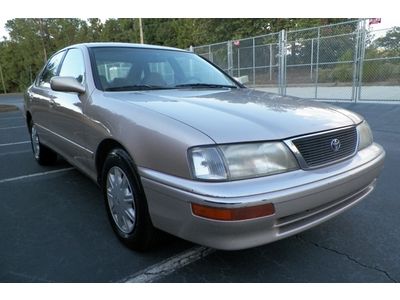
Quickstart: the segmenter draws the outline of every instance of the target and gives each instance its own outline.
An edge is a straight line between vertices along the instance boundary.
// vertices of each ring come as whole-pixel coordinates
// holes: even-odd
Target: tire
[[[135,170],[135,166],[132,160],[126,151],[118,148],[111,151],[106,158],[102,169],[101,184],[104,199],[107,212],[108,218],[114,231],[120,240],[127,246],[132,249],[140,251],[148,250],[152,245],[155,239],[156,231],[152,224],[148,211],[147,202],[138,176]]]
[[[31,144],[34,157],[36,160],[40,165],[50,165],[55,163],[57,159],[57,153],[40,143],[40,141],[36,126],[31,119],[29,126],[29,129],[31,141]]]

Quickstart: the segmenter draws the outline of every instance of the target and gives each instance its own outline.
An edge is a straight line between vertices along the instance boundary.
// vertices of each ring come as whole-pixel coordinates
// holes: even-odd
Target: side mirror
[[[66,77],[56,76],[51,78],[50,82],[50,86],[52,90],[56,91],[65,92],[75,92],[81,94],[85,93],[85,88],[82,84],[78,82],[76,78],[72,77]]]
[[[244,75],[246,76],[236,77],[233,78],[238,82],[242,84],[245,84],[249,82],[249,78],[248,75]]]

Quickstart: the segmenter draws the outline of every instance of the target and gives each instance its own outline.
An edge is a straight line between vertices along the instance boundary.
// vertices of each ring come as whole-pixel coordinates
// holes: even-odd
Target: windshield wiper
[[[186,84],[179,84],[174,87],[177,88],[183,88],[187,87],[192,88],[237,88],[237,86],[231,85],[214,84],[202,83],[190,83]]]
[[[128,85],[124,86],[110,87],[104,89],[104,91],[129,91],[148,90],[154,90],[169,89],[173,89],[170,87],[163,86],[149,85]]]

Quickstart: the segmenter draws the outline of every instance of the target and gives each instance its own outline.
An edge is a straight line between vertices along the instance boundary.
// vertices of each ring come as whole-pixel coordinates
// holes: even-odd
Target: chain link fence
[[[360,73],[360,83],[359,100],[374,100],[378,97],[384,100],[400,100],[400,26],[384,30],[371,30],[366,32],[364,38],[364,43],[365,47],[361,57],[362,62]]]
[[[337,24],[297,30],[286,31],[248,38],[197,47],[193,47],[193,51],[213,62],[234,77],[245,77],[248,81],[247,85],[261,90],[311,99],[353,101],[400,101],[400,26],[384,30],[371,30],[367,19],[361,19]]]

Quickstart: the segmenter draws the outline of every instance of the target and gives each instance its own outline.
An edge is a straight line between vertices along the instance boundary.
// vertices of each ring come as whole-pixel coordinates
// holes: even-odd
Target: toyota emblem
[[[341,143],[339,139],[336,138],[332,140],[330,144],[332,151],[335,152],[339,151],[340,147],[341,147]]]

